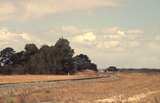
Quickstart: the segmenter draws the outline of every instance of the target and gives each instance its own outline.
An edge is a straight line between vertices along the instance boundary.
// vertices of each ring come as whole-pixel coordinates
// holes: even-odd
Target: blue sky
[[[0,0],[0,49],[10,46],[14,47],[17,51],[22,50],[26,43],[34,43],[40,46],[45,44],[51,45],[55,43],[57,39],[63,36],[71,41],[71,44],[75,50],[76,53],[85,53],[90,56],[91,59],[98,64],[99,68],[104,68],[108,66],[113,65],[120,67],[139,67],[160,68],[160,46],[159,48],[160,40],[160,20],[159,22],[160,14],[160,0]]]

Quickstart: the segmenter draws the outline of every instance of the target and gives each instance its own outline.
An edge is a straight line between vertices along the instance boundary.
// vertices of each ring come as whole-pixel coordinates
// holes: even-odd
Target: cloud
[[[143,34],[144,32],[144,31],[137,29],[133,29],[135,30],[128,30],[127,33],[130,34]]]
[[[6,42],[13,41],[23,40],[21,39],[26,40],[26,38],[29,39],[31,38],[27,37],[28,35],[21,33],[18,34],[18,33],[9,32],[6,28],[2,28],[1,30],[0,28],[0,40],[3,41],[8,41]],[[24,37],[24,35],[25,35],[25,36]]]
[[[0,29],[0,47],[1,49],[7,47],[5,46],[10,46],[16,48],[16,50],[22,50],[25,44],[28,43],[34,43],[38,45],[41,45],[45,43],[48,44],[52,44],[47,42],[49,41],[52,42],[57,40],[60,37],[59,32],[66,34],[65,38],[69,39],[71,43],[72,48],[74,48],[76,54],[83,53],[88,55],[95,63],[99,64],[100,67],[104,67],[112,65],[115,65],[121,67],[159,67],[160,62],[160,58],[159,54],[160,50],[159,46],[160,42],[159,37],[158,35],[149,35],[144,31],[140,29],[129,29],[117,27],[105,28],[105,32],[102,32],[102,28],[98,29],[90,28],[91,29],[85,28],[81,28],[74,26],[69,26],[64,26],[57,28],[56,34],[51,33],[47,33],[44,35],[39,34],[37,35],[31,33],[23,32],[17,32],[11,31],[5,28]],[[78,29],[78,32],[75,30]],[[147,39],[150,38],[150,40]]]
[[[22,19],[26,20],[27,19],[39,18],[47,16],[54,14],[64,13],[69,12],[85,12],[94,11],[100,8],[105,8],[116,7],[121,4],[121,1],[123,0],[19,0],[8,0],[6,1],[0,1],[0,15],[4,15],[0,17],[2,18],[0,19],[5,18],[12,18],[9,16],[15,16],[14,18]]]
[[[74,37],[73,38],[74,41],[76,42],[83,43],[90,42],[94,42],[96,39],[96,35],[92,32],[88,32],[81,35],[78,35]]]
[[[126,37],[127,36],[126,32],[122,29],[118,27],[112,27],[110,28],[106,28],[101,30],[101,31],[104,35],[104,38],[109,39],[119,40]]]
[[[25,47],[23,46],[27,43],[34,43],[40,45],[44,44],[42,43],[47,43],[49,42],[45,41],[44,40],[37,37],[32,34],[21,32],[22,33],[12,32],[5,28],[1,28],[0,31],[0,47],[3,48],[7,46],[12,46],[12,44],[14,48],[16,44],[16,48],[18,48],[18,49],[22,47]]]
[[[143,37],[144,31],[139,29],[126,29],[118,27],[111,27],[109,28],[105,28],[101,30],[102,34],[104,34],[104,38],[109,39],[120,40],[124,39],[122,40],[133,40],[131,41],[138,39],[142,39]]]
[[[144,35],[144,34],[143,30],[137,29],[126,29],[118,27],[111,27],[103,29],[96,29],[98,30],[90,29],[89,28],[87,32],[83,32],[87,30],[87,29],[77,28],[79,27],[73,26],[66,26],[59,29],[58,28],[59,33],[60,31],[63,33],[69,33],[65,36],[74,44],[79,45],[82,47],[87,48],[91,47],[96,49],[100,49],[100,50],[105,52],[107,51],[111,52],[112,51],[117,52],[128,51],[128,49],[133,50],[136,48],[140,47],[140,46],[143,41],[141,41],[141,39]],[[70,35],[72,36],[69,36]]]
[[[115,48],[119,46],[120,42],[118,41],[110,40],[112,41],[106,41],[102,42],[104,41],[100,42],[97,42],[97,43],[96,47],[99,48],[105,48],[106,49]]]
[[[160,35],[156,35],[155,37],[155,41],[156,40],[160,41]]]

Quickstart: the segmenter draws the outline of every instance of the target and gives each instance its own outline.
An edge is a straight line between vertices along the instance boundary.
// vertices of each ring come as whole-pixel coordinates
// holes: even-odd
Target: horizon
[[[26,43],[34,43],[39,47],[44,44],[50,45],[54,45],[57,40],[61,37],[63,37],[69,40],[71,47],[75,50],[75,54],[80,54],[80,53],[88,55],[92,61],[98,65],[98,68],[105,68],[111,66],[115,66],[119,68],[151,68],[160,69],[160,46],[159,48],[160,40],[160,20],[159,22],[160,14],[159,12],[160,8],[160,1],[156,0],[149,1],[143,0],[101,0],[60,0],[20,0],[22,1],[14,0],[1,0],[0,3],[0,51],[6,47],[13,47],[17,51],[23,50]]]

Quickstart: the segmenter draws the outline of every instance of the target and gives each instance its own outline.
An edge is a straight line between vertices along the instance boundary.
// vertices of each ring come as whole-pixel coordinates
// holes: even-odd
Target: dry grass
[[[91,70],[84,70],[86,71],[79,72],[75,74],[75,75],[79,76],[77,75],[82,76],[90,76],[88,77],[96,76],[96,72]]]
[[[88,75],[68,75],[70,76],[66,75],[13,75],[9,76],[5,75],[0,75],[0,84],[9,83],[24,83],[29,82],[44,81],[59,80],[66,80],[75,79],[84,78],[91,77]],[[96,76],[97,75],[93,75],[91,76]]]
[[[17,100],[26,100],[30,103],[50,102],[51,103],[160,103],[160,74],[153,74],[147,73],[149,74],[139,73],[115,73],[117,74],[113,74],[113,76],[108,78],[103,78],[95,80],[76,81],[70,82],[57,83],[55,84],[56,86],[45,88],[36,92],[31,92],[36,88],[31,88],[26,91],[32,91],[27,93],[24,89],[24,95],[22,91],[21,95],[16,96],[12,96],[12,99],[16,101],[15,103],[22,103]],[[4,92],[0,89],[0,93]],[[2,100],[4,100],[3,97]],[[45,84],[44,87],[46,86]]]

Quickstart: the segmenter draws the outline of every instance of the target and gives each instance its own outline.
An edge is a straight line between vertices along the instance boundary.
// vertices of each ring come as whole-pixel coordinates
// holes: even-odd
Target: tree
[[[74,52],[75,51],[71,48],[70,43],[67,39],[61,38],[56,42],[57,43],[53,46],[43,45],[39,50],[35,44],[26,44],[24,50],[25,48],[25,51],[17,52],[13,51],[15,50],[11,48],[6,48],[0,52],[0,64],[1,64],[6,66],[2,66],[0,65],[1,69],[0,68],[0,73],[10,74],[15,73],[20,73],[39,74],[61,74],[74,73],[74,72],[83,70],[88,69],[92,70],[97,71],[97,65],[91,62],[91,61],[87,55],[81,54],[74,57],[73,58]]]
[[[106,70],[105,68],[105,72],[108,72],[106,71],[111,72],[117,72],[118,71],[117,67],[113,66],[108,67]]]
[[[73,58],[72,58],[74,54],[74,50],[70,47],[70,44],[68,40],[66,39],[60,38],[56,43],[54,47],[55,57],[55,66],[58,67],[58,68],[57,72],[62,72],[62,71],[66,73],[69,72],[73,72]]]
[[[38,49],[36,45],[34,44],[26,44],[25,48],[26,52],[26,54],[32,55],[38,52]]]
[[[19,51],[21,52],[13,53],[15,54],[11,57],[11,61],[12,60],[14,65],[17,64],[21,64],[22,60],[23,62],[24,51]]]
[[[47,45],[43,45],[38,52],[31,56],[29,62],[29,68],[28,66],[29,70],[29,73],[34,74],[49,74],[50,72],[50,62],[51,60],[49,54],[50,56],[50,47]]]
[[[68,40],[66,39],[60,38],[56,43],[55,45],[56,53],[60,55],[58,56],[60,56],[65,59],[72,58],[73,54],[74,56],[74,51],[70,46],[70,44]]]
[[[24,61],[27,62],[30,60],[31,56],[32,56],[38,52],[39,50],[35,44],[26,44],[24,50],[25,48],[25,51],[22,58],[23,58]],[[28,64],[26,62],[27,65],[26,66],[28,67]]]
[[[2,66],[7,65],[13,64],[13,62],[12,58],[15,53],[14,49],[9,47],[8,47],[4,49],[0,52],[0,63]]]
[[[74,60],[75,68],[79,71],[85,70],[88,69],[92,70],[97,71],[97,65],[93,63],[91,63],[91,61],[87,55],[81,54],[76,56],[75,55]]]

